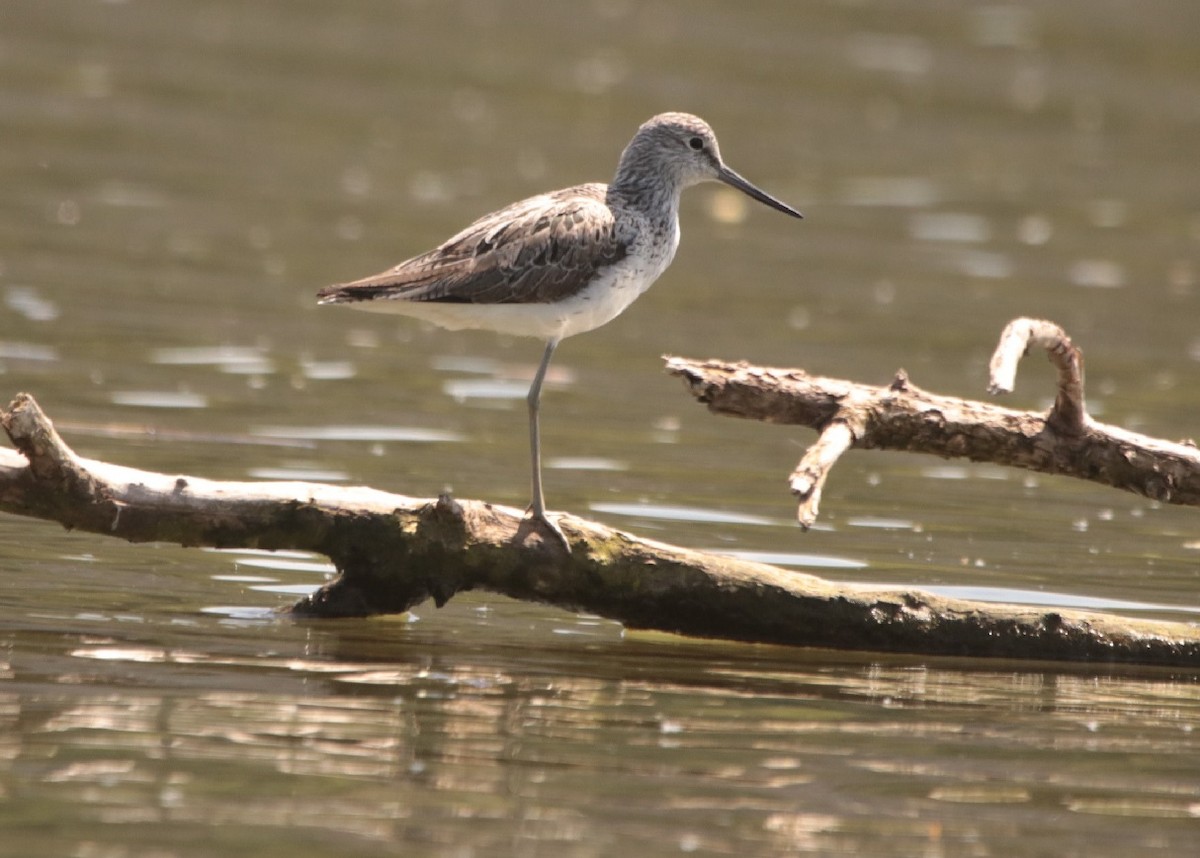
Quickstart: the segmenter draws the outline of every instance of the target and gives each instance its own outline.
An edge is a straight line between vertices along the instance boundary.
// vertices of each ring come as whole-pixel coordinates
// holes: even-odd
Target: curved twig
[[[1058,374],[1058,388],[1054,405],[1046,419],[1048,424],[1062,435],[1080,435],[1088,420],[1084,401],[1083,360],[1082,351],[1074,345],[1061,327],[1052,322],[1027,318],[1018,318],[1009,323],[1004,330],[989,365],[989,381],[988,392],[994,395],[1010,393],[1014,390],[1017,365],[1031,346],[1045,349]]]

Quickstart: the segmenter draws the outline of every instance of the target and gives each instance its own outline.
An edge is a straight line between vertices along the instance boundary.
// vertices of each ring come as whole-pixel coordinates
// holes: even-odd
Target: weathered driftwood
[[[667,358],[668,371],[683,378],[691,393],[713,412],[774,423],[804,425],[819,431],[818,440],[808,449],[788,480],[798,500],[798,521],[805,528],[815,522],[823,486],[838,458],[849,449],[891,449],[982,461],[1090,480],[1172,504],[1200,505],[1200,451],[1193,442],[1173,443],[1096,422],[1087,415],[1083,395],[1083,356],[1056,324],[1039,320],[1017,319],[1006,327],[991,363],[991,393],[1011,392],[1017,362],[1031,345],[1045,348],[1058,371],[1058,389],[1054,407],[1046,414],[1006,409],[991,404],[937,395],[915,387],[901,369],[888,387],[876,387],[843,380],[811,376],[801,370],[757,367],[743,363]]]
[[[302,549],[330,556],[342,574],[291,609],[301,615],[350,616],[403,611],[432,597],[440,605],[457,593],[474,589],[596,613],[633,627],[736,640],[832,648],[983,657],[1139,663],[1200,669],[1200,634],[1189,626],[1067,611],[1047,611],[942,598],[915,591],[884,591],[843,585],[761,564],[691,551],[643,539],[571,516],[560,520],[572,551],[532,529],[520,510],[467,500],[421,500],[372,490],[293,482],[222,482],[142,471],[78,457],[63,442],[33,399],[22,393],[0,418],[20,454],[0,449],[0,510],[61,522],[64,526],[137,542],[160,541],[196,546]]]

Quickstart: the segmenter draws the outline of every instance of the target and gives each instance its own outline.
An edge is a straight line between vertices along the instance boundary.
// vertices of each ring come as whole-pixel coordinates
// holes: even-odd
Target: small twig
[[[1076,347],[1060,326],[1052,322],[1027,318],[1018,318],[1009,323],[1003,331],[989,365],[990,377],[988,392],[994,395],[1010,393],[1014,390],[1017,365],[1031,347],[1044,348],[1058,373],[1058,387],[1054,406],[1047,418],[1047,424],[1062,435],[1079,436],[1084,430],[1088,419],[1084,400],[1083,359],[1081,350]]]

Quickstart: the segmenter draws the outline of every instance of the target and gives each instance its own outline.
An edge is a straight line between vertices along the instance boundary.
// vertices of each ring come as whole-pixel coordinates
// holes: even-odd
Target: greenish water
[[[1013,315],[1047,316],[1063,324],[1087,355],[1089,405],[1096,418],[1167,438],[1195,437],[1200,421],[1200,69],[1191,4],[723,3],[72,2],[12,3],[0,13],[0,397],[30,390],[80,454],[143,468],[215,477],[324,479],[428,497],[441,491],[520,506],[528,499],[523,393],[541,345],[314,306],[316,288],[376,271],[438,242],[481,213],[539,190],[607,177],[637,124],[660,110],[693,110],[714,124],[730,165],[807,214],[799,224],[704,186],[685,196],[681,250],[669,273],[618,321],[562,345],[543,401],[548,503],[645,535],[702,549],[757,553],[838,580],[920,585],[955,594],[1197,621],[1200,544],[1195,510],[1169,508],[1089,484],[913,456],[853,452],[833,472],[815,531],[798,531],[785,481],[812,433],[712,417],[661,371],[661,353],[746,360],[883,383],[900,367],[932,391],[982,398],[991,343]],[[606,620],[475,596],[372,622],[294,623],[270,615],[326,578],[323,558],[134,547],[7,516],[0,528],[0,855],[39,856],[877,854],[947,856],[1192,854],[1200,845],[1200,689],[1191,674],[791,651],[629,634]],[[1050,368],[1032,355],[1006,405],[1043,408],[1052,394]]]

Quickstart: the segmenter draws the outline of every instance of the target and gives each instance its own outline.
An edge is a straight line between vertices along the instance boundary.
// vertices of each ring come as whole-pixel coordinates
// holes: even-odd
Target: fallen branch
[[[799,500],[798,521],[806,528],[816,520],[821,489],[840,456],[849,449],[891,449],[988,462],[1090,480],[1171,504],[1200,505],[1200,452],[1193,442],[1173,443],[1099,423],[1086,415],[1083,393],[1082,355],[1057,325],[1039,320],[1017,319],[1006,328],[992,362],[991,392],[1011,392],[1017,362],[1031,344],[1046,348],[1059,373],[1056,403],[1048,414],[1011,410],[990,404],[933,394],[915,387],[901,369],[887,388],[809,375],[801,370],[757,367],[742,363],[667,358],[667,371],[682,378],[693,395],[716,413],[776,423],[807,425],[821,434],[790,477],[790,487]]]
[[[19,454],[0,449],[0,510],[61,522],[64,526],[136,542],[172,542],[187,546],[298,549],[325,554],[339,567],[339,577],[291,608],[297,615],[352,616],[404,611],[432,597],[439,606],[460,591],[481,590],[606,616],[633,627],[736,640],[831,648],[984,657],[1137,663],[1200,668],[1200,637],[1189,625],[967,602],[908,590],[886,591],[827,582],[817,577],[641,539],[567,514],[559,522],[572,547],[569,556],[556,540],[545,540],[516,509],[467,500],[417,499],[371,490],[294,482],[222,482],[142,471],[79,457],[65,444],[32,398],[22,393],[0,417]]]

